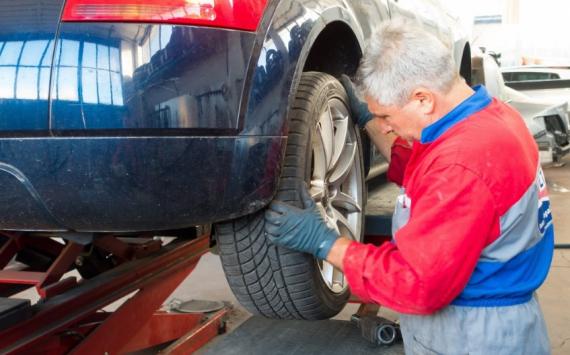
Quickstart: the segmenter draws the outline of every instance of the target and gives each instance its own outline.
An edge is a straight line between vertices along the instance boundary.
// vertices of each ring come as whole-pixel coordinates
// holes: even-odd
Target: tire
[[[309,72],[302,75],[294,104],[290,114],[291,121],[283,168],[275,199],[301,207],[299,188],[304,181],[310,183],[312,195],[330,226],[340,231],[342,235],[361,241],[363,232],[365,192],[361,142],[358,130],[349,114],[348,98],[341,84],[333,76],[315,72]],[[239,301],[250,312],[270,318],[317,320],[331,318],[343,309],[349,297],[349,290],[344,275],[325,262],[319,261],[312,256],[269,243],[264,237],[264,209],[255,213],[230,222],[216,225],[216,236],[224,272],[232,290]]]

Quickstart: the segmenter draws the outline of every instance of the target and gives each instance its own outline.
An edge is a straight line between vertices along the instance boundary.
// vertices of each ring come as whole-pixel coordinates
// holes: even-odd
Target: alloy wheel
[[[360,241],[362,233],[363,193],[363,182],[359,147],[355,127],[349,114],[349,110],[343,102],[336,98],[332,98],[326,105],[317,122],[316,131],[312,144],[312,164],[311,171],[310,192],[318,208],[330,227],[339,232],[342,236],[353,240]],[[324,281],[330,290],[335,293],[342,293],[349,287],[344,274],[325,261],[317,261]]]

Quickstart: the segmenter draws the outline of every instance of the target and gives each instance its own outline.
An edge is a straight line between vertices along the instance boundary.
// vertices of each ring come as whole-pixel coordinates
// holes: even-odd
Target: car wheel
[[[291,121],[283,167],[275,199],[301,207],[300,189],[304,181],[310,185],[310,192],[330,227],[334,228],[347,238],[360,241],[363,234],[365,192],[361,142],[358,130],[351,118],[346,94],[342,86],[334,77],[324,73],[310,72],[302,75],[290,117]],[[252,313],[272,318],[317,320],[333,317],[343,309],[349,297],[349,289],[344,275],[327,262],[318,260],[311,255],[298,252],[270,243],[264,238],[264,209],[251,215],[226,223],[216,224],[216,236],[223,268],[227,279],[236,297],[244,307]]]

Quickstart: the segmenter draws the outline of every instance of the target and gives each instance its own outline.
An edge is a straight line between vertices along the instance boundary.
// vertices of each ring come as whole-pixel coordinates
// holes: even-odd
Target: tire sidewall
[[[350,107],[347,94],[341,84],[333,77],[327,75],[329,80],[321,89],[315,101],[313,113],[310,116],[309,129],[309,133],[305,139],[306,149],[303,176],[306,183],[310,186],[311,174],[312,152],[313,139],[316,137],[316,128],[320,117],[327,108],[327,103],[333,99],[338,99],[345,105],[350,113]],[[337,294],[332,292],[327,285],[322,277],[317,259],[311,255],[306,254],[308,264],[309,263],[316,287],[321,299],[330,307],[334,309],[338,308],[339,303],[345,304],[350,296],[350,291],[348,288],[342,292]],[[365,202],[365,188],[364,184],[363,159],[362,143],[358,126],[351,122],[356,135],[356,141],[358,145],[357,156],[355,159],[359,159],[360,175],[360,182],[362,189],[362,197],[363,205]],[[364,211],[361,215],[361,227],[359,238],[362,242],[364,229]],[[303,207],[300,196],[300,194],[295,204],[298,207]],[[301,142],[293,142],[298,145]]]

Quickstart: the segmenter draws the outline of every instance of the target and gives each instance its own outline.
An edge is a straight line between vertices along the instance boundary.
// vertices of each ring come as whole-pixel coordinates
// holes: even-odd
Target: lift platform
[[[125,354],[169,342],[173,342],[160,354],[191,354],[217,335],[225,332],[231,308],[227,306],[213,313],[172,313],[160,310],[167,298],[194,269],[203,254],[209,251],[210,237],[208,233],[192,238],[178,238],[166,245],[154,238],[83,234],[68,236],[63,244],[41,234],[3,231],[0,236],[0,354],[32,354],[36,355],[83,354]],[[322,353],[339,354],[349,353],[364,354],[403,354],[402,344],[391,347],[382,347],[364,339],[363,335],[373,338],[381,333],[376,316],[379,306],[363,305],[352,321],[327,321],[315,322],[293,321],[277,321],[253,317],[230,334],[207,354],[264,354],[270,351],[262,346],[271,346],[272,354]],[[379,244],[391,238],[391,211],[384,206],[392,205],[397,191],[387,191],[391,188],[383,185],[374,190],[367,209],[365,243]],[[30,300],[14,298],[20,291],[34,286],[41,300],[32,306]],[[67,272],[79,267],[87,277],[80,278],[66,276]],[[101,311],[107,306],[117,301],[123,302],[115,312]],[[102,255],[99,259],[92,257],[95,247]],[[373,332],[363,330],[362,324],[368,324]],[[114,266],[108,266],[110,255]],[[92,245],[91,250],[86,251],[86,245]]]
[[[80,258],[85,245],[71,241],[64,245],[47,238],[36,237],[22,233],[3,233],[8,239],[0,250],[0,291],[3,297],[8,297],[22,290],[18,285],[35,286],[42,299],[33,306],[29,301],[10,298],[0,298],[0,354],[124,354],[175,340],[167,349],[163,350],[162,354],[190,354],[227,328],[225,322],[231,310],[228,306],[212,314],[174,314],[158,310],[168,297],[196,266],[201,256],[209,250],[210,236],[206,234],[192,240],[181,240],[162,246],[160,241],[149,239],[144,243],[108,236],[94,240],[95,245],[114,255],[120,265],[93,278],[79,282],[73,277],[60,279]],[[7,263],[21,250],[40,252],[44,255],[52,253],[54,259],[50,267],[44,271],[31,270],[18,264],[6,268]],[[110,313],[101,311],[105,306],[129,296],[115,312]]]

